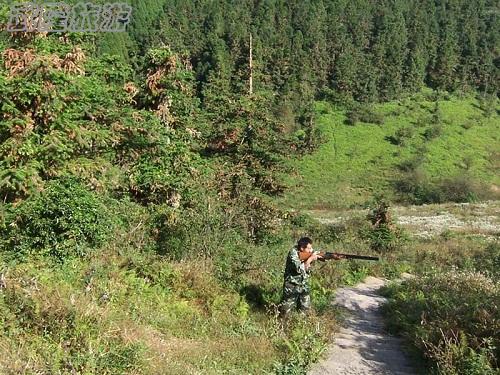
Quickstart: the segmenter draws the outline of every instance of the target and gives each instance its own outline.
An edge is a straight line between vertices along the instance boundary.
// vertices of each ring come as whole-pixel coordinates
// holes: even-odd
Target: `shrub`
[[[443,121],[443,113],[439,105],[439,101],[435,101],[434,107],[431,112],[431,123],[434,125],[440,125]]]
[[[316,312],[322,313],[327,309],[331,307],[332,301],[332,297],[334,293],[332,289],[327,286],[329,285],[324,285],[319,278],[316,277],[311,279],[311,297],[314,308]]]
[[[485,117],[490,117],[495,113],[496,109],[497,102],[498,100],[496,95],[490,94],[483,94],[478,96],[478,101],[479,107],[483,112]]]
[[[477,119],[472,119],[463,123],[461,126],[463,129],[468,130],[470,129],[480,121]]]
[[[421,184],[416,186],[413,195],[413,202],[417,204],[421,204],[440,203],[445,202],[441,192],[437,186],[428,181],[425,181]]]
[[[6,242],[7,249],[20,256],[30,253],[46,254],[61,260],[67,257],[84,255],[90,249],[96,248],[103,244],[109,236],[112,225],[107,213],[107,208],[98,196],[89,191],[76,180],[72,178],[60,178],[47,183],[45,190],[39,194],[32,196],[11,211],[13,224],[9,226],[7,234],[8,238]]]
[[[428,141],[435,138],[439,137],[442,134],[443,128],[441,124],[435,124],[425,130],[423,134],[424,138]]]
[[[372,223],[371,227],[361,230],[361,236],[369,241],[372,249],[380,252],[383,251],[393,250],[404,238],[402,230],[396,226],[389,212],[389,206],[385,201],[380,201],[370,212],[367,216],[367,219]]]
[[[296,238],[303,235],[307,235],[314,239],[321,239],[321,242],[326,243],[332,243],[341,240],[345,235],[347,231],[347,226],[342,223],[322,223],[307,214],[299,213],[290,215],[290,221]]]
[[[382,308],[389,319],[389,328],[404,334],[411,342],[445,374],[495,374],[499,366],[494,360],[500,356],[500,312],[497,307],[500,296],[500,284],[481,273],[468,271],[464,272],[451,271],[443,274],[433,274],[407,281],[400,285],[385,290],[391,300]]]
[[[354,125],[358,122],[373,123],[373,124],[382,125],[384,122],[384,116],[374,111],[374,110],[371,106],[358,104],[353,106],[353,107],[347,114],[346,124],[350,125]]]
[[[416,169],[417,170],[410,170],[402,175],[402,177],[394,182],[394,189],[398,192],[408,201],[415,204],[432,203],[436,203],[442,200],[436,187],[431,184],[427,176],[424,175],[420,170]],[[402,165],[401,168],[412,168],[412,163],[407,163],[409,164]]]
[[[291,225],[296,228],[304,228],[311,225],[314,225],[316,221],[308,214],[299,212],[291,212],[289,216],[289,220]]]
[[[422,177],[421,167],[426,158],[427,149],[424,145],[417,148],[417,149],[414,155],[407,159],[400,162],[398,166],[399,169],[404,172],[420,174],[416,177]]]
[[[317,126],[315,121],[311,118],[309,122],[307,122],[299,129],[294,132],[292,136],[292,141],[296,148],[301,150],[301,152],[311,152],[315,150],[318,146],[326,142],[326,137]]]
[[[459,175],[451,178],[443,179],[438,185],[443,200],[455,202],[472,202],[478,200],[478,189],[475,184],[471,179],[464,175]]]
[[[363,235],[364,237],[369,240],[371,248],[377,251],[384,251],[388,250],[393,249],[397,241],[397,237],[393,230],[387,225],[381,225],[371,229]]]
[[[488,245],[484,251],[479,253],[474,256],[473,260],[474,266],[477,271],[483,272],[489,275],[493,278],[500,279],[500,243],[496,242],[488,244]]]
[[[188,258],[191,256],[201,257],[211,256],[216,250],[218,246],[222,247],[225,242],[233,238],[234,229],[229,221],[232,218],[223,216],[223,211],[219,206],[213,207],[211,199],[207,197],[209,203],[207,208],[207,203],[197,200],[192,202],[193,207],[186,207],[182,211],[167,204],[155,205],[150,205],[150,218],[147,226],[150,230],[155,242],[156,251],[160,254],[176,259]]]
[[[440,374],[447,375],[454,375],[458,374],[471,375],[496,375],[498,373],[488,361],[492,356],[492,352],[490,347],[481,348],[476,350],[472,349],[466,335],[462,332],[458,335],[452,335],[452,337],[447,337],[443,334],[443,340],[436,345],[432,343],[427,343],[426,345],[432,358],[437,362],[437,366]]]
[[[417,170],[403,174],[402,178],[394,182],[395,190],[403,194],[410,203],[417,204],[425,204],[451,202],[455,202],[459,203],[476,201],[481,194],[481,190],[479,185],[466,175],[461,175],[443,179],[433,182],[426,176]]]
[[[181,211],[166,204],[150,206],[151,213],[150,226],[156,241],[158,253],[177,259],[183,258],[215,255],[224,245],[244,240],[256,244],[270,244],[280,240],[281,219],[282,214],[269,199],[249,194],[245,194],[233,199],[228,198],[228,202],[220,202],[212,195],[208,194],[203,196],[206,200],[198,199],[190,201],[191,207],[186,207]]]
[[[288,335],[277,340],[278,347],[287,354],[284,361],[275,365],[274,373],[284,375],[293,375],[306,374],[310,367],[314,362],[318,361],[322,353],[326,350],[325,337],[329,329],[318,330],[319,324],[314,318],[304,319],[301,317],[294,316],[290,318],[288,329]],[[318,327],[314,327],[315,322]]]
[[[386,137],[386,141],[387,139],[391,144],[401,146],[405,146],[415,133],[415,129],[409,126],[404,126],[406,127],[399,128],[393,136],[390,136]]]

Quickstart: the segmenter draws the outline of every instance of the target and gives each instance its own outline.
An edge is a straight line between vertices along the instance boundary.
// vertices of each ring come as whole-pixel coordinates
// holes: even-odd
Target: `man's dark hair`
[[[298,245],[298,250],[303,249],[301,248],[306,248],[308,244],[312,244],[312,240],[308,237],[303,237],[299,239],[298,242],[297,247]]]

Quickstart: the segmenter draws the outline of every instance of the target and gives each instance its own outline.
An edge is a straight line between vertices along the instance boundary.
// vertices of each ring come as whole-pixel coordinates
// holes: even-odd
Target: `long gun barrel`
[[[377,257],[360,255],[350,254],[337,253],[331,252],[315,252],[322,257],[317,260],[324,261],[331,259],[351,259],[368,260],[377,261],[380,259]],[[313,253],[299,252],[299,257],[301,261],[307,260]]]
[[[339,256],[344,259],[350,259],[369,260],[378,261],[379,257],[368,256],[351,254],[335,253],[330,252],[326,252],[319,260],[323,260],[334,259],[335,255]]]

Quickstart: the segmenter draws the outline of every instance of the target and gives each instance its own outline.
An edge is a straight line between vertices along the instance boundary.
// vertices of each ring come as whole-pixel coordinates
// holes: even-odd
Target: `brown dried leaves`
[[[70,74],[81,75],[85,74],[82,64],[85,59],[85,55],[82,49],[78,47],[74,47],[71,52],[67,53],[64,58],[61,58],[55,54],[46,55],[36,54],[33,49],[19,50],[11,48],[7,49],[3,52],[4,66],[8,71],[10,77],[22,75],[31,70],[35,70],[37,72],[46,72],[53,69],[54,70],[63,71]]]

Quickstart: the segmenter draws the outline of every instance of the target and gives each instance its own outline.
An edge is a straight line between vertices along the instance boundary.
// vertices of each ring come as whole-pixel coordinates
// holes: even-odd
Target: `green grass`
[[[89,252],[63,253],[27,251],[16,258],[0,251],[0,353],[0,373],[165,374],[267,374],[302,374],[324,350],[335,327],[335,311],[329,308],[336,286],[355,284],[367,275],[397,277],[401,272],[424,273],[436,265],[445,269],[453,267],[498,270],[498,256],[489,256],[494,250],[475,240],[449,236],[433,240],[406,242],[383,254],[380,262],[328,262],[317,265],[312,281],[313,302],[317,315],[307,320],[295,316],[286,330],[274,314],[281,293],[283,265],[289,247],[302,235],[311,235],[315,247],[349,253],[373,254],[369,241],[362,234],[368,224],[364,212],[346,222],[324,226],[300,214],[290,228],[284,224],[272,245],[252,245],[240,240],[221,242],[229,234],[219,229],[196,233],[200,240],[220,245],[211,257],[202,259],[201,253],[176,261],[155,253],[148,233],[153,229],[144,210],[129,202],[111,210],[115,221],[123,221],[109,241]],[[498,116],[484,117],[474,98],[442,100],[440,104],[442,129],[440,135],[424,143],[424,134],[432,125],[435,104],[424,95],[377,106],[372,109],[385,120],[383,124],[358,123],[353,126],[345,125],[346,113],[325,102],[317,102],[318,123],[327,140],[316,152],[292,163],[298,174],[286,177],[292,189],[280,203],[296,208],[344,208],[366,205],[377,194],[394,195],[391,182],[402,176],[397,165],[416,156],[426,143],[422,168],[433,178],[465,172],[487,184],[498,185],[500,177],[495,175],[494,166],[498,161]],[[406,127],[415,130],[401,145],[391,144],[387,139]],[[38,217],[27,211],[26,216],[36,223],[45,218],[46,202],[35,206]],[[92,196],[84,193],[70,209],[78,215]],[[54,235],[45,244],[47,249],[66,238]],[[88,218],[89,233],[93,234],[94,219]],[[194,219],[189,232],[199,230]],[[53,226],[49,224],[44,230],[50,233]],[[31,231],[39,236],[40,226]],[[51,258],[62,254],[58,262]]]
[[[182,374],[303,374],[323,353],[335,329],[337,311],[330,308],[335,289],[341,285],[353,285],[368,275],[396,277],[402,272],[424,273],[435,267],[469,269],[478,267],[495,273],[498,268],[498,251],[475,240],[458,237],[435,239],[431,242],[419,240],[404,242],[382,254],[380,262],[344,261],[319,263],[314,266],[312,293],[316,315],[306,320],[295,315],[286,329],[273,312],[281,294],[283,264],[289,247],[295,239],[305,234],[313,236],[315,248],[350,253],[374,254],[369,242],[362,234],[369,224],[364,215],[352,217],[346,223],[324,226],[303,214],[294,220],[282,239],[271,245],[259,246],[245,244],[224,248],[212,259],[196,257],[174,261],[150,251],[141,234],[118,231],[110,242],[85,257],[71,257],[62,262],[55,262],[49,258],[32,256],[14,261],[0,252],[0,343],[0,349],[5,356],[0,357],[0,373],[11,374],[23,373]]]
[[[219,271],[214,261],[207,259],[172,261],[144,249],[138,250],[117,241],[111,246],[101,249],[93,256],[69,259],[62,263],[43,258],[27,258],[21,263],[0,258],[0,272],[2,283],[0,291],[0,349],[5,355],[0,358],[0,374],[28,373],[135,374],[240,374],[303,373],[325,348],[335,325],[334,312],[326,311],[308,321],[299,316],[292,317],[290,325],[285,331],[273,308],[281,295],[282,270],[288,243],[254,250],[272,253],[264,275],[261,270],[242,274],[231,285],[216,278]],[[314,288],[317,307],[328,304],[329,292],[317,283]],[[263,300],[262,305],[248,293],[235,287],[236,282],[253,286]]]
[[[434,367],[439,374],[460,375],[494,375],[500,373],[497,361],[499,357],[498,343],[500,342],[499,329],[499,313],[496,303],[500,297],[500,283],[479,272],[467,271],[443,271],[409,280],[401,285],[394,285],[386,289],[386,294],[391,300],[382,308],[388,317],[389,328],[401,334],[428,359],[430,367]]]
[[[479,107],[478,101],[472,97],[439,99],[439,117],[440,135],[426,139],[425,132],[433,127],[435,104],[432,92],[426,91],[409,98],[373,106],[373,111],[384,119],[381,125],[359,122],[352,126],[346,124],[346,111],[338,108],[327,102],[316,102],[318,126],[327,141],[314,152],[290,163],[295,173],[284,178],[290,188],[280,203],[289,207],[315,209],[363,207],[370,203],[375,195],[383,195],[391,199],[397,198],[392,183],[403,175],[398,165],[421,156],[419,170],[432,180],[463,175],[481,184],[485,194],[493,194],[489,189],[497,189],[500,184],[500,176],[497,172],[500,144],[500,120],[497,113],[487,117]],[[401,144],[391,144],[390,139],[402,128],[408,128],[410,136]]]

